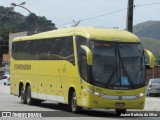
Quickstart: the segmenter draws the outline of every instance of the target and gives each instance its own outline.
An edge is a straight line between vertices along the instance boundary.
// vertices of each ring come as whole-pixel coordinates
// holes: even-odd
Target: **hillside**
[[[160,56],[160,40],[158,40],[150,38],[144,37],[140,37],[142,43],[144,48],[149,50],[153,52],[155,56]]]
[[[31,33],[34,33],[36,29],[35,17],[38,25],[38,32],[43,32],[45,31],[57,29],[54,23],[52,23],[52,21],[47,19],[45,16],[37,16],[34,14],[33,13],[28,15],[29,16],[25,16],[21,14],[16,12],[10,7],[6,7],[0,6],[0,65],[2,60],[2,55],[4,54],[8,54],[8,47],[9,33],[22,32],[27,31]]]
[[[155,39],[160,40],[160,21],[149,21],[145,22],[138,24],[133,27],[133,33],[137,35],[138,36],[143,37],[147,37]]]
[[[148,21],[146,22],[145,22],[138,24],[133,27],[133,33],[140,37],[141,41],[142,39],[142,43],[144,47],[144,48],[148,49],[153,52],[155,56],[160,56],[160,49],[159,51],[160,47],[160,21]]]
[[[41,17],[42,16],[37,16],[34,14],[33,13],[28,15],[29,16],[25,16],[21,14],[16,12],[10,7],[6,7],[0,6],[0,27],[11,27],[13,32],[30,31],[35,31],[35,26],[36,28],[34,17],[36,18],[38,26],[40,32],[56,29],[55,24],[51,22],[53,21],[47,19],[47,18],[43,16]]]

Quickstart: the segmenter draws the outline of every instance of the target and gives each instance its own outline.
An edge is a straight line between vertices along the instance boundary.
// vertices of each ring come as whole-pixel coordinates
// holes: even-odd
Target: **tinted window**
[[[160,83],[160,79],[154,79],[156,80],[151,80],[151,83]]]
[[[7,79],[7,76],[2,76],[1,79]]]
[[[86,67],[83,63],[86,61],[84,59],[82,64],[82,55],[83,51],[82,50],[81,45],[87,45],[87,39],[83,37],[79,36],[76,36],[76,42],[77,52],[78,62],[79,70],[81,73],[81,77],[85,79],[86,81],[87,79],[87,77],[84,77],[84,71],[86,74],[85,69],[86,71]]]
[[[32,54],[31,53],[34,47],[34,45],[32,41],[23,41],[19,42],[15,42],[11,45],[13,45],[13,52],[12,50],[13,54],[13,58],[21,60],[27,60],[32,59]]]
[[[30,41],[25,41],[15,42],[11,45],[13,45],[12,50],[12,54],[14,59],[19,60],[66,60],[74,64],[74,56],[73,41],[72,37],[63,37],[61,38],[56,38],[46,39]]]

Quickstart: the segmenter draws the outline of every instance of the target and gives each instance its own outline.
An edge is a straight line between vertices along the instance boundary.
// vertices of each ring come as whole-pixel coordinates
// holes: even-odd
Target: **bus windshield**
[[[144,86],[145,84],[145,68],[142,50],[142,47],[140,43],[119,43],[95,41],[91,41],[90,44],[91,49],[93,54],[93,64],[92,69],[93,79],[93,83],[98,86],[113,89],[132,89]]]

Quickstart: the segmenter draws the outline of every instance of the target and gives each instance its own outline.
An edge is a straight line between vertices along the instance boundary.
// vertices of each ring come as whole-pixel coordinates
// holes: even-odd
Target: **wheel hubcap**
[[[76,97],[74,96],[72,100],[72,108],[75,112],[76,106]]]
[[[27,94],[27,101],[29,104],[30,98],[30,93],[28,89]]]
[[[21,101],[24,101],[24,91],[22,91],[21,94]]]

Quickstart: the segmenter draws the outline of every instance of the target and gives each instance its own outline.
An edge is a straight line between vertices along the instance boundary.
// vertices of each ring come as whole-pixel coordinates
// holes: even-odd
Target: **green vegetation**
[[[10,7],[6,7],[0,6],[0,63],[1,65],[2,58],[2,54],[7,54],[8,52],[8,47],[9,33],[21,32],[25,31],[34,32],[36,27],[36,25],[33,16],[37,19],[38,26],[39,30],[39,32],[42,32],[50,30],[57,29],[52,21],[47,19],[46,17],[37,16],[34,14],[29,14],[28,16],[24,16],[21,14],[16,12]]]
[[[144,37],[140,37],[142,43],[144,47],[145,48],[153,52],[156,56],[160,56],[160,40],[158,40],[150,38]]]
[[[35,31],[35,22],[33,16],[37,19],[37,21],[39,29],[40,32],[56,29],[55,24],[50,20],[49,20],[45,17],[37,16],[33,13],[28,15],[29,16],[24,16],[19,13],[15,12],[12,8],[8,7],[7,8],[0,6],[0,25],[8,26],[12,26],[14,27],[14,31],[16,32],[27,31]],[[6,12],[9,11],[8,13]],[[4,14],[7,13],[6,15]]]
[[[136,36],[145,37],[153,38],[159,40],[160,40],[160,21],[148,21],[146,22],[145,22],[138,24],[133,27],[133,30],[134,34],[138,35]]]
[[[147,49],[151,51],[154,55],[156,59],[158,65],[159,63],[160,65],[160,40],[158,40],[151,38],[144,37],[140,37],[141,41],[143,45],[144,49]]]
[[[154,53],[155,57],[160,65],[160,21],[148,21],[146,22],[145,22],[138,24],[133,27],[133,30],[134,34],[135,34],[141,38],[143,46],[144,46],[144,48],[148,49]]]

